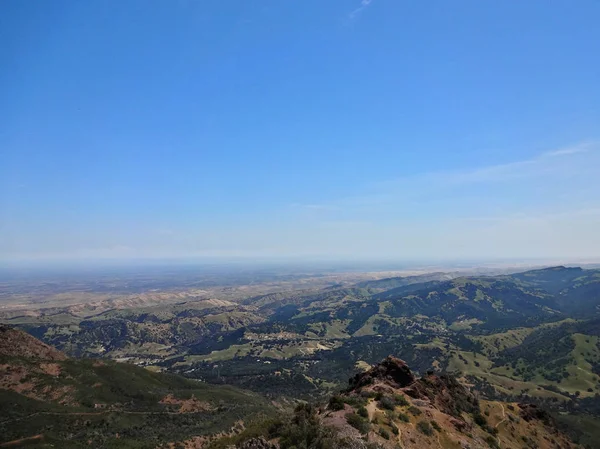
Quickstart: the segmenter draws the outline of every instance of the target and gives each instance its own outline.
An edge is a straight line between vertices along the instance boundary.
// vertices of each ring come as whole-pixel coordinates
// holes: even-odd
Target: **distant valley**
[[[249,286],[244,295],[244,285],[210,287],[212,296],[183,296],[136,307],[75,305],[53,306],[34,313],[20,308],[2,311],[2,322],[18,327],[72,357],[109,359],[138,365],[155,372],[174,373],[206,383],[239,387],[284,404],[299,400],[320,401],[346,386],[347,379],[391,355],[404,359],[417,374],[450,372],[489,400],[528,401],[549,409],[584,442],[594,441],[593,429],[600,424],[600,384],[600,270],[559,266],[522,272],[493,275],[467,275],[461,272],[436,272],[377,278],[363,274],[296,279]]]

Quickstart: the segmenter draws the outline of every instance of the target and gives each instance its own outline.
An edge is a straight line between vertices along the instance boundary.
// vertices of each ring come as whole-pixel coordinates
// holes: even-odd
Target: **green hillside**
[[[46,360],[38,358],[0,355],[0,444],[25,438],[36,437],[28,443],[33,446],[70,448],[83,447],[155,447],[159,444],[184,440],[192,436],[205,435],[229,430],[240,420],[258,413],[270,413],[272,409],[264,400],[255,394],[232,387],[210,385],[171,374],[156,373],[140,367],[106,360]],[[16,333],[21,331],[3,329],[7,332]]]

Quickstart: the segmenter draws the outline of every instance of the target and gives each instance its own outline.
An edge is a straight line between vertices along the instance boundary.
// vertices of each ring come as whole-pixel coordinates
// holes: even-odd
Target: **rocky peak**
[[[388,356],[387,358],[367,371],[356,375],[349,380],[350,390],[355,390],[379,382],[384,383],[393,388],[404,388],[414,383],[416,379],[406,363],[402,360],[392,356]]]

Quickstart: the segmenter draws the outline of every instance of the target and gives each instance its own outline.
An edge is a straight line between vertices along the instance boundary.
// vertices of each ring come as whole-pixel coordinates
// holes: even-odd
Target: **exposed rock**
[[[479,410],[479,403],[477,397],[457,380],[452,376],[430,374],[420,379],[404,389],[405,393],[412,398],[418,400],[428,400],[438,409],[448,414],[457,418],[461,418],[463,412],[472,413]]]
[[[236,447],[239,449],[279,449],[279,445],[268,441],[263,437],[259,437],[257,438],[253,438],[245,441]]]
[[[471,430],[471,426],[467,423],[461,419],[456,419],[452,418],[451,420],[450,418],[450,422],[454,428],[460,432],[464,433],[470,430]]]
[[[549,415],[535,406],[519,405],[522,419],[514,420],[504,409],[515,410],[515,406],[497,401],[479,400],[478,396],[451,375],[428,373],[422,378],[416,379],[404,361],[390,356],[364,373],[354,376],[347,391],[336,395],[327,408],[321,408],[317,417],[306,414],[310,407],[299,408],[290,424],[295,427],[295,432],[302,428],[311,430],[314,435],[318,435],[317,424],[325,427],[328,447],[348,449],[366,449],[373,446],[382,449],[418,449],[438,447],[465,449],[482,449],[502,444],[503,448],[520,448],[524,441],[527,446],[542,449],[573,448],[572,442],[553,425],[548,425]],[[276,444],[261,437],[227,449],[278,449]],[[482,413],[490,417],[490,421],[481,422]],[[311,419],[311,427],[303,425]]]
[[[392,356],[389,356],[380,363],[376,365],[366,372],[357,374],[349,380],[350,390],[355,390],[365,386],[373,384],[377,381],[384,382],[393,388],[403,388],[415,383],[415,378],[408,366],[403,360]]]

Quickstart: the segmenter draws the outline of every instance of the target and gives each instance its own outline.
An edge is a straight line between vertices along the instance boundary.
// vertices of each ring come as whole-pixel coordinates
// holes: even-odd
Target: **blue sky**
[[[6,0],[0,6],[0,236],[1,260],[198,257],[311,257],[429,259],[556,257],[575,259],[600,257],[600,47],[600,3],[596,0],[411,1],[397,0],[228,0],[28,1]]]

